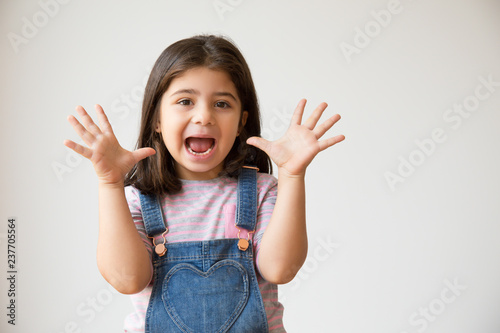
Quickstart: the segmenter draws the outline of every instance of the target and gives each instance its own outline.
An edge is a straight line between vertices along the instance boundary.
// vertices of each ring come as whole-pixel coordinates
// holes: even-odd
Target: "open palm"
[[[271,141],[258,137],[251,137],[246,142],[264,151],[278,167],[280,171],[284,171],[290,176],[304,175],[307,167],[317,154],[322,151],[345,139],[344,135],[340,135],[322,140],[319,140],[341,117],[337,114],[331,117],[318,126],[316,126],[323,112],[327,108],[327,103],[321,103],[313,112],[303,125],[301,124],[305,106],[306,100],[302,99],[295,110],[291,120],[291,124],[285,134],[279,139],[275,141]]]
[[[85,143],[88,147],[83,146],[70,140],[65,140],[63,144],[91,161],[98,177],[99,182],[107,184],[122,184],[125,176],[137,162],[155,153],[154,149],[150,148],[142,148],[132,152],[121,147],[114,134],[111,126],[101,106],[97,104],[95,107],[100,127],[96,125],[82,106],[79,106],[75,109],[81,118],[82,124],[72,115],[67,118],[75,131]]]

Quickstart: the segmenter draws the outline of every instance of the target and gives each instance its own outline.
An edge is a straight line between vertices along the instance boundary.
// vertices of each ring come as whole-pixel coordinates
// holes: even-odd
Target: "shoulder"
[[[265,173],[257,173],[257,186],[259,202],[265,202],[272,201],[274,202],[277,196],[277,186],[278,182],[276,178],[272,175]]]
[[[139,197],[139,190],[133,185],[128,185],[124,187],[125,193],[126,196],[130,196]]]
[[[276,177],[270,174],[264,173],[259,173],[261,172],[257,173],[257,178],[258,188],[265,188],[269,189],[273,188],[277,186],[278,181]]]
[[[131,197],[139,197],[139,190],[132,185],[129,185],[124,187],[125,194],[127,197],[128,199],[129,195]]]
[[[125,195],[127,202],[130,207],[136,207],[140,210],[140,200],[139,195],[140,191],[132,185],[129,185],[124,188]]]

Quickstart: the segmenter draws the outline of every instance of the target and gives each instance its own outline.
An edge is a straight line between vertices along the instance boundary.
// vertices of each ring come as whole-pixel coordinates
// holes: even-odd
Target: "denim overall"
[[[268,332],[267,318],[254,267],[252,241],[248,239],[249,247],[245,250],[240,250],[238,246],[239,238],[169,243],[165,244],[166,252],[160,254],[153,252],[153,263],[154,271],[152,291],[146,315],[145,333],[172,332],[197,332],[206,333],[239,332]],[[257,190],[256,169],[242,168],[238,181],[236,226],[251,231],[255,230],[257,209]],[[149,238],[166,232],[163,216],[158,196],[139,194],[145,228]]]

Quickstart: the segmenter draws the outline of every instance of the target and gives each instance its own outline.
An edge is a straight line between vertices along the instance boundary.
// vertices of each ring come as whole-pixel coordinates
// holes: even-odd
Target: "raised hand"
[[[100,105],[95,106],[100,127],[96,125],[82,106],[77,106],[76,110],[81,119],[82,124],[72,115],[68,116],[68,120],[75,131],[85,143],[88,147],[83,146],[70,140],[65,140],[64,145],[88,159],[92,162],[100,183],[112,185],[123,185],[125,176],[137,162],[156,153],[153,148],[142,148],[132,152],[121,147],[115,136],[105,113]]]
[[[298,104],[292,117],[290,126],[284,136],[277,140],[272,142],[259,137],[251,137],[246,142],[264,151],[278,167],[280,176],[284,170],[288,176],[301,176],[305,175],[306,168],[318,153],[345,139],[345,135],[339,135],[319,141],[322,136],[340,119],[340,115],[337,114],[331,117],[318,126],[316,126],[323,112],[327,108],[327,103],[321,103],[313,112],[303,125],[301,124],[305,106],[307,101],[303,98]]]

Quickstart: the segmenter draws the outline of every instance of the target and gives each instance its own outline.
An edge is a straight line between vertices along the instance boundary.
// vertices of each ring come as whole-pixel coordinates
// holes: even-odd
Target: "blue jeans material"
[[[153,252],[153,263],[154,271],[152,292],[146,315],[146,333],[171,332],[201,332],[205,333],[218,332],[268,332],[267,319],[254,268],[254,257],[251,239],[247,250],[243,251],[238,248],[238,239],[218,239],[214,240],[170,243],[166,244],[167,251],[163,257]],[[238,180],[238,194],[236,218],[236,225],[251,231],[255,229],[257,206],[256,170],[243,168]],[[140,194],[144,222],[148,236],[152,237],[162,233],[166,230],[158,197]]]

